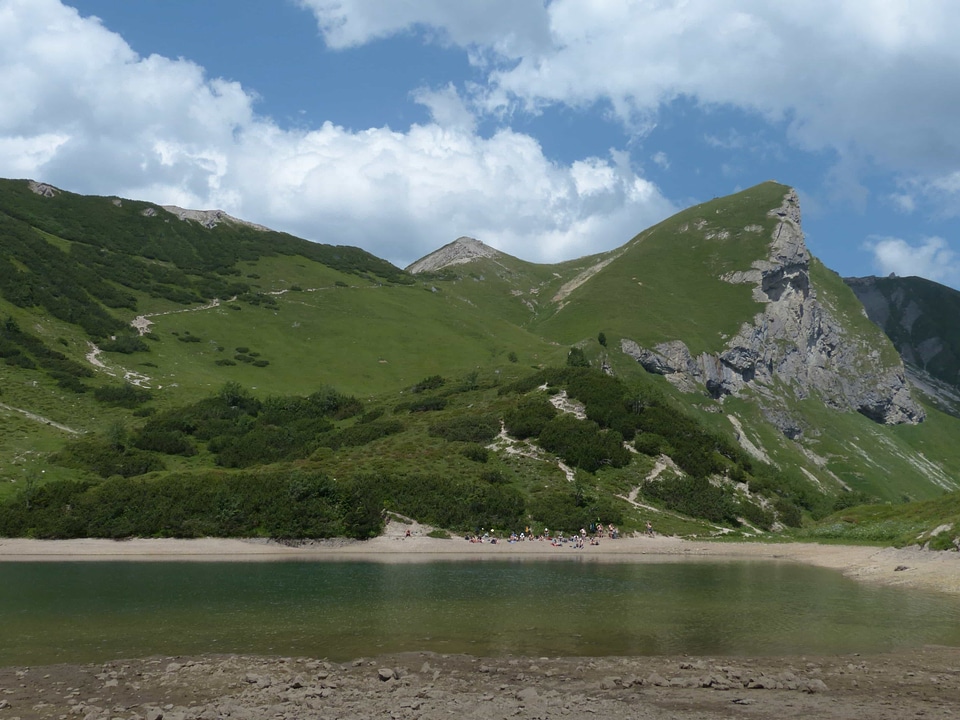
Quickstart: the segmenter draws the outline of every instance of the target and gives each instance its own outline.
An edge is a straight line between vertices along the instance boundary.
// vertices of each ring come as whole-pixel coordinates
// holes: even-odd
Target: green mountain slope
[[[356,248],[314,244],[243,223],[218,212],[196,212],[113,198],[86,198],[27,181],[1,181],[0,186],[0,319],[0,498],[62,482],[78,505],[187,487],[221,507],[230,493],[255,493],[260,477],[278,492],[299,493],[290,477],[302,478],[305,497],[324,497],[323,522],[298,531],[290,518],[242,532],[367,533],[370,517],[351,525],[342,512],[355,496],[428,521],[461,529],[477,524],[582,522],[592,512],[636,528],[653,512],[660,527],[699,533],[735,528],[752,532],[825,515],[837,502],[934,498],[955,487],[960,470],[956,420],[914,400],[897,352],[883,333],[865,318],[854,292],[806,251],[795,193],[773,182],[688,209],[608,253],[552,265],[533,265],[463,237],[402,271]],[[148,533],[215,531],[182,524]],[[574,369],[555,374],[565,363],[603,368],[607,374]],[[119,523],[110,533],[141,526]],[[343,410],[329,398],[349,398]]]

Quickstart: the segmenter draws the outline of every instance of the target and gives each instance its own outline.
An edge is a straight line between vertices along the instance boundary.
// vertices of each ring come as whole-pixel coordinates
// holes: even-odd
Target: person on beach
[[[652,537],[654,536],[654,532],[653,530],[652,523],[649,519],[646,523],[646,532],[647,536]]]

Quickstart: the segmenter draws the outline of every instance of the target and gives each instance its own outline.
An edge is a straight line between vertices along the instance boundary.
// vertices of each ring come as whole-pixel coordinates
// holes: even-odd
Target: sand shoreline
[[[404,537],[405,528],[391,524],[386,534],[368,541],[334,540],[287,544],[265,540],[208,538],[196,539],[132,539],[119,541],[99,539],[43,540],[0,538],[0,562],[77,561],[325,561],[348,560],[397,563],[464,560],[515,559],[555,560],[576,558],[582,562],[678,562],[687,559],[736,560],[750,559],[798,562],[837,570],[858,581],[960,594],[960,553],[936,552],[912,548],[903,549],[799,543],[766,543],[698,541],[664,537],[636,537],[602,541],[600,545],[576,550],[539,541],[516,543],[472,544],[459,537],[445,540],[426,537],[419,527],[411,537]]]

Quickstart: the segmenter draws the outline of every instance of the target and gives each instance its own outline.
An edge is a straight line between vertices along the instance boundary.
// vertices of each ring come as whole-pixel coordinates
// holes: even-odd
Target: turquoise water
[[[342,660],[388,652],[418,650],[479,655],[641,655],[674,654],[722,655],[871,652],[927,643],[960,645],[960,599],[929,593],[860,585],[828,570],[774,562],[693,562],[629,564],[525,560],[405,564],[318,562],[226,563],[104,562],[0,564],[0,665],[28,665],[151,656],[229,652],[320,657]]]

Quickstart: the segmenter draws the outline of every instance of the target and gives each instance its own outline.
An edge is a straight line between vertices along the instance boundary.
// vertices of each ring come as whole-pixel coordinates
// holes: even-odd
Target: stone
[[[523,703],[529,703],[539,701],[539,695],[536,689],[532,687],[527,687],[518,691],[515,695],[515,699]]]
[[[803,689],[807,693],[812,694],[820,692],[826,692],[828,689],[827,685],[819,678],[815,678],[808,681]]]
[[[387,681],[391,680],[395,678],[395,673],[393,669],[389,668],[382,668],[378,670],[378,676],[381,681]]]

